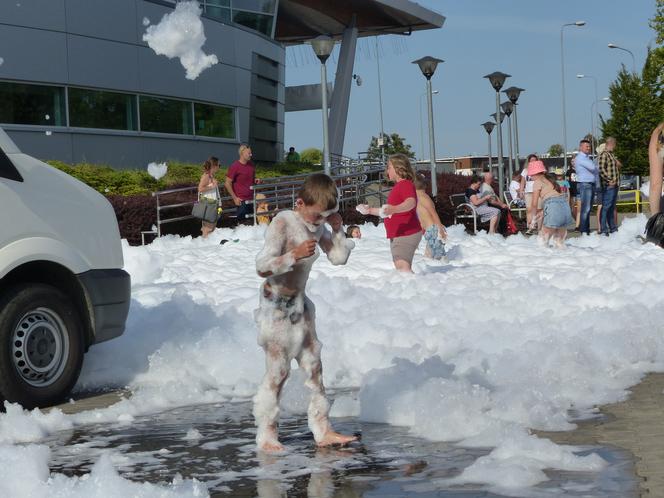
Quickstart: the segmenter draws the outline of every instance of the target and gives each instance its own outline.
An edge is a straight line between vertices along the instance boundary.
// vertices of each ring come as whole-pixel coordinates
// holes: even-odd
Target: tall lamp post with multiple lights
[[[434,132],[432,86],[431,79],[435,72],[438,64],[444,62],[443,60],[428,56],[412,62],[418,65],[422,73],[425,77],[427,81],[428,119],[429,117],[429,143],[430,153],[431,175],[431,181],[432,195],[435,199],[437,195],[437,181],[435,157],[435,143]]]
[[[567,140],[566,117],[565,88],[564,54],[563,37],[563,32],[565,27],[570,26],[582,27],[586,24],[585,21],[575,21],[577,22],[563,24],[560,29],[560,39],[561,61],[561,70],[562,92],[562,118],[563,136],[564,158],[564,170],[566,173],[568,168],[567,161]]]
[[[498,117],[501,113],[500,108],[500,91],[505,81],[510,75],[498,71],[484,76],[484,77],[489,79],[491,86],[494,88],[496,96],[496,111],[494,119],[499,123]],[[504,187],[504,174],[501,125],[498,125],[498,134],[497,138],[498,142],[497,148],[498,150],[498,171],[499,193],[501,198],[502,198]],[[500,123],[502,123],[502,117],[500,117]]]
[[[635,75],[636,72],[636,68],[635,59],[633,52],[625,48],[616,45],[612,43],[608,43],[608,48],[622,50],[627,52],[631,55],[632,61],[632,71]]]
[[[488,138],[488,164],[490,170],[491,168],[492,155],[491,142],[491,134],[495,126],[495,123],[490,121],[486,121],[486,122],[482,124],[487,134]]]
[[[522,88],[513,86],[503,91],[507,96],[510,101],[513,105],[514,129],[515,157],[516,165],[516,169],[520,171],[520,164],[518,131],[517,108],[517,102],[519,98],[521,92],[526,91]]]
[[[514,108],[514,104],[510,101],[506,101],[501,104],[501,107],[508,119],[508,132],[509,136],[508,145],[508,164],[509,178],[511,179],[514,171],[513,162],[513,155],[512,132],[512,124],[510,116],[511,116]]]
[[[323,132],[323,157],[325,174],[330,175],[331,171],[331,167],[329,145],[328,116],[327,85],[327,79],[326,62],[332,52],[335,41],[329,36],[322,35],[313,39],[311,42],[312,47],[321,64],[321,80],[322,110]]]

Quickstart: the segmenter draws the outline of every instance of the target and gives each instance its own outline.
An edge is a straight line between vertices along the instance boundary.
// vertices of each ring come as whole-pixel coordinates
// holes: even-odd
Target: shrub
[[[314,164],[322,164],[323,153],[320,149],[314,148],[308,148],[303,150],[300,154],[302,161],[307,163]]]

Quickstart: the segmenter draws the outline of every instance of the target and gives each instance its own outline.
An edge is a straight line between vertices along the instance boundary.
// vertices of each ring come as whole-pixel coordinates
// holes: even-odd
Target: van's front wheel
[[[6,290],[0,298],[0,395],[8,401],[17,402],[26,408],[50,406],[59,402],[69,393],[78,378],[82,364],[84,348],[81,321],[74,305],[66,295],[54,287],[42,284],[22,284]]]

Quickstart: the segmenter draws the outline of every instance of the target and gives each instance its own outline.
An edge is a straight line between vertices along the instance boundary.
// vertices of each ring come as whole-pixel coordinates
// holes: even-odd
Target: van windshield
[[[0,147],[0,178],[5,178],[11,180],[22,182],[23,178],[22,177],[12,162],[2,149]]]

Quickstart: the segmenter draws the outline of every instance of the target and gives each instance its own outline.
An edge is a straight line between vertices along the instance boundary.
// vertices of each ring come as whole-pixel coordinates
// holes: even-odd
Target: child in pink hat
[[[537,208],[538,202],[541,198],[543,211],[543,228],[539,238],[546,247],[552,237],[557,247],[563,248],[567,232],[567,226],[574,223],[569,205],[554,175],[548,173],[542,161],[534,161],[528,164],[528,175],[534,178],[532,203],[531,208],[534,212]]]

